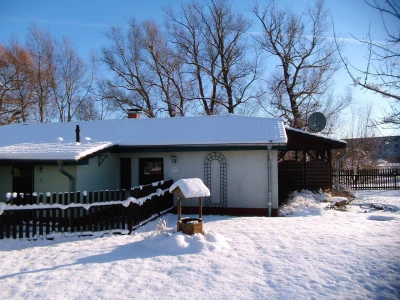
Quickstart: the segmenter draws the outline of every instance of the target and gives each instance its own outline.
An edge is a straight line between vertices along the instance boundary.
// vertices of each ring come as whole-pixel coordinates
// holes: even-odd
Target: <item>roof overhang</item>
[[[61,157],[45,159],[32,159],[28,158],[24,159],[0,159],[0,165],[57,165],[59,161],[66,165],[84,165],[88,163],[88,160],[94,157],[97,157],[106,153],[112,152],[118,146],[114,145],[102,149],[84,156],[82,156],[76,159],[72,158],[67,158]]]
[[[257,150],[267,150],[269,145],[272,146],[273,151],[287,144],[283,143],[253,143],[251,144],[201,144],[179,145],[149,145],[131,146],[125,145],[116,147],[112,152],[117,153],[127,153],[134,152],[132,153],[143,152],[186,152],[191,151],[195,152],[204,151],[218,151]]]
[[[344,141],[318,135],[297,129],[286,127],[286,133],[288,140],[287,145],[279,149],[284,150],[321,150],[344,149],[347,147],[347,143]]]
[[[272,150],[276,150],[280,149],[286,145],[285,143],[253,143],[249,144],[202,144],[180,145],[138,145],[134,146],[130,145],[114,145],[110,147],[102,149],[89,155],[84,156],[77,159],[0,159],[0,165],[56,165],[58,161],[62,161],[64,165],[82,165],[87,164],[87,161],[92,158],[97,157],[106,153],[128,153],[151,152],[186,152],[193,151],[191,152],[210,151],[237,151],[239,150],[244,151],[267,150],[270,146]]]

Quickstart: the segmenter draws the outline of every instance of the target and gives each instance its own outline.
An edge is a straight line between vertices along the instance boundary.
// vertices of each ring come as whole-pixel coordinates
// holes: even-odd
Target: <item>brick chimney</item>
[[[128,114],[128,118],[131,119],[131,118],[134,119],[138,119],[140,118],[140,114],[141,110],[139,109],[127,109]]]

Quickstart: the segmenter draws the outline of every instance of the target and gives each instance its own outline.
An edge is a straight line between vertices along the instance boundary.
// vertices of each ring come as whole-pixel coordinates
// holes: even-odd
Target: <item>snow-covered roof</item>
[[[330,137],[319,134],[308,132],[300,129],[294,128],[288,126],[284,127],[288,130],[295,132],[296,132],[308,135],[315,137],[316,137],[330,141],[346,144],[347,144],[347,142],[343,140],[337,139]]]
[[[20,159],[41,160],[79,160],[80,158],[109,147],[113,145],[111,142],[89,142],[85,143],[67,142],[44,142],[42,143],[25,143],[8,146],[0,147],[0,159],[9,159],[16,160]]]
[[[209,190],[204,184],[201,179],[197,178],[189,178],[187,179],[181,179],[177,181],[169,188],[169,192],[171,193],[177,188],[179,188],[185,198],[203,197],[207,197],[211,195]]]
[[[110,120],[62,123],[26,124],[17,124],[0,126],[0,159],[72,160],[78,160],[88,155],[115,145],[122,146],[168,146],[235,145],[250,145],[285,144],[287,140],[285,129],[282,119],[276,118],[268,118],[231,115],[207,116],[172,118],[134,119]],[[75,131],[76,125],[80,125],[81,137],[81,143],[75,143]]]

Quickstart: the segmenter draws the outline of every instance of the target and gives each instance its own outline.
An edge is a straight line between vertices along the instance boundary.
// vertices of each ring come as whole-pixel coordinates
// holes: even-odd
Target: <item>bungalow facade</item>
[[[211,196],[204,199],[203,206],[203,213],[270,215],[276,215],[278,210],[278,157],[286,148],[288,143],[287,132],[282,119],[228,115],[221,116],[208,116],[148,119],[132,118],[120,120],[109,120],[65,123],[30,124],[15,124],[0,127],[0,201],[6,201],[5,195],[10,192],[23,193],[65,192],[128,189],[132,187],[166,179],[201,178],[210,190]],[[322,137],[315,137],[320,140],[327,141]]]

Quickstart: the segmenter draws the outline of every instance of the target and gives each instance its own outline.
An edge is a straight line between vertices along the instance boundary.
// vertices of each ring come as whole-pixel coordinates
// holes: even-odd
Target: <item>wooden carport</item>
[[[289,194],[294,191],[303,189],[314,190],[332,190],[332,149],[345,149],[347,145],[345,141],[330,138],[318,135],[297,129],[286,127],[286,133],[288,141],[286,147],[281,147],[278,153],[278,173],[279,195],[279,203],[280,205],[285,203]]]

